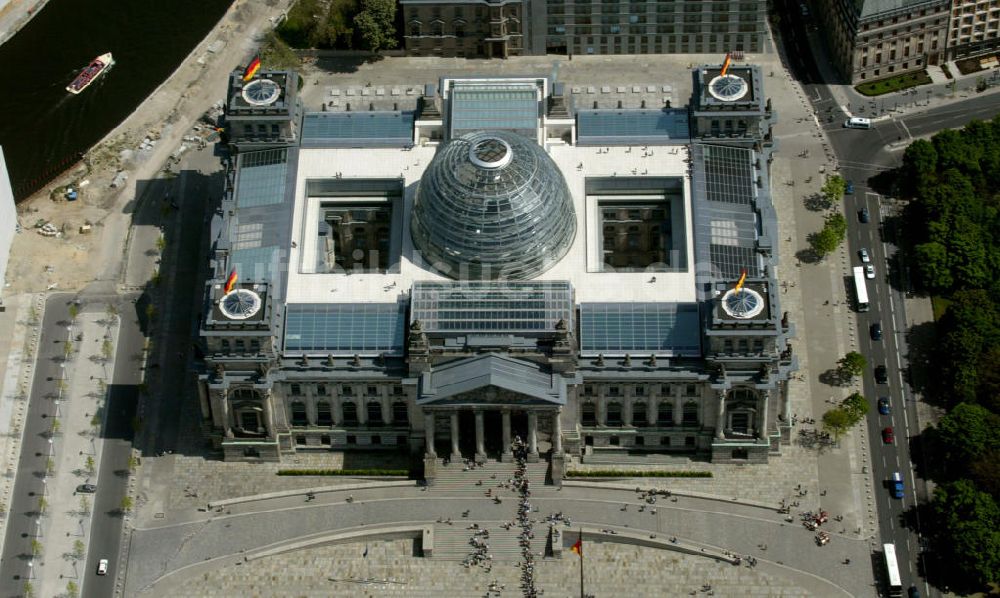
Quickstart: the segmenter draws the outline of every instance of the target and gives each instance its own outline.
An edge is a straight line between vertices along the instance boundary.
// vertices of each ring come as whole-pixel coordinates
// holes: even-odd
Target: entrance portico
[[[436,431],[443,427],[434,424],[443,420],[448,422],[449,453],[454,460],[473,456],[477,461],[494,457],[506,462],[513,459],[511,446],[515,436],[521,437],[529,448],[528,461],[539,461],[539,428],[544,425],[542,433],[549,437],[553,455],[561,455],[562,446],[560,418],[566,395],[566,382],[562,376],[546,371],[543,366],[497,354],[489,354],[457,362],[422,374],[417,405],[423,409],[427,440],[426,457],[434,460],[438,452],[435,447]]]

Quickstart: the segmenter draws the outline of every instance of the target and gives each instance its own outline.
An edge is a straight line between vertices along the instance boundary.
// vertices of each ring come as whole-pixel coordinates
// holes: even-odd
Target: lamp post
[[[42,538],[41,527],[41,521],[40,519],[36,519],[36,537],[40,538],[41,536]]]
[[[54,443],[52,438],[48,438],[48,456],[50,457],[54,456]]]
[[[28,562],[29,571],[28,572],[28,578],[29,580],[34,579],[33,569],[34,565],[33,560]]]
[[[47,494],[47,479],[43,477],[42,479],[43,489],[42,495],[44,498]]]

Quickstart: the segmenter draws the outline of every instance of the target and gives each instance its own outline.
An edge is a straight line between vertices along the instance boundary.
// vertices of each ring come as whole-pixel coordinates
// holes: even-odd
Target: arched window
[[[308,418],[305,404],[301,402],[295,402],[291,404],[291,424],[294,426],[304,426],[308,425]]]
[[[749,436],[755,434],[756,420],[757,395],[751,389],[735,389],[730,394],[726,406],[728,421],[728,430],[734,434]]]
[[[410,36],[421,36],[421,24],[418,22],[411,22],[409,26],[410,28]]]
[[[674,425],[673,414],[673,404],[667,401],[663,401],[659,403],[657,411],[657,425],[662,427]]]
[[[647,414],[647,405],[645,401],[638,401],[633,403],[632,414],[632,425],[636,427],[644,427],[648,425]]]
[[[432,31],[432,35],[437,36],[443,36],[443,24],[439,21],[431,24]]]
[[[683,405],[683,425],[698,425],[699,421],[699,410],[697,402],[689,401]]]
[[[332,410],[329,402],[325,401],[321,401],[317,403],[317,425],[322,426],[331,426],[333,423]]]
[[[392,413],[393,423],[399,426],[408,425],[409,421],[408,414],[408,408],[406,403],[401,401],[393,402],[392,409]]]
[[[367,413],[367,424],[370,426],[377,427],[383,425],[381,405],[378,401],[372,401],[367,403],[366,407]]]
[[[594,403],[590,402],[582,404],[581,413],[581,426],[594,426],[597,424],[596,415],[596,409]]]
[[[617,402],[612,402],[607,404],[606,419],[606,425],[611,426],[622,426],[622,404]]]
[[[356,426],[359,424],[357,408],[356,404],[352,402],[345,402],[342,407],[343,413],[343,425],[348,426]]]

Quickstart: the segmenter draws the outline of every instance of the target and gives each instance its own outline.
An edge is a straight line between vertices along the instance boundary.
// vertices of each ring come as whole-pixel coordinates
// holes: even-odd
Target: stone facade
[[[950,4],[951,15],[948,38],[948,56],[953,59],[979,55],[997,51],[1000,47],[1000,0],[953,0]]]

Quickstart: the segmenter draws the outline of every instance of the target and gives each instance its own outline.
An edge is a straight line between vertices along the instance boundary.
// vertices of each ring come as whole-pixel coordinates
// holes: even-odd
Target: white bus
[[[853,268],[854,289],[855,293],[856,307],[857,311],[861,312],[865,312],[869,311],[869,301],[864,270],[861,266]]]
[[[894,544],[884,544],[883,547],[886,564],[887,576],[887,595],[891,598],[902,597],[903,593],[902,583],[898,566]]]

